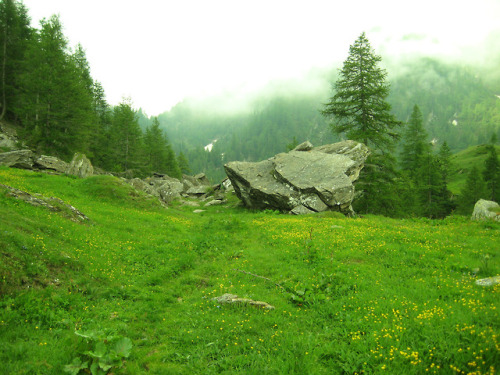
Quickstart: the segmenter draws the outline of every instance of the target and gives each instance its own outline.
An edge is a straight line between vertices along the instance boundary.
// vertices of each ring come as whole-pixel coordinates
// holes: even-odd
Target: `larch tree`
[[[349,49],[349,55],[340,72],[340,76],[333,86],[334,95],[330,99],[322,111],[323,115],[334,119],[331,125],[333,131],[350,139],[365,143],[369,148],[383,150],[392,149],[394,142],[398,137],[396,129],[401,124],[391,112],[391,106],[386,100],[389,94],[389,86],[386,80],[387,74],[385,70],[380,67],[381,57],[375,54],[364,32],[363,33]]]
[[[397,175],[394,158],[391,153],[399,136],[396,130],[401,124],[391,112],[391,106],[386,100],[389,94],[389,85],[386,81],[387,74],[385,70],[380,67],[381,57],[375,54],[365,34],[363,32],[350,48],[348,57],[341,68],[339,77],[332,87],[334,93],[321,112],[325,116],[332,120],[331,127],[333,131],[339,135],[366,144],[372,152],[366,163],[356,187],[363,193],[357,200],[355,209],[368,213],[378,213],[388,215],[394,215],[399,209],[398,194],[393,183]]]

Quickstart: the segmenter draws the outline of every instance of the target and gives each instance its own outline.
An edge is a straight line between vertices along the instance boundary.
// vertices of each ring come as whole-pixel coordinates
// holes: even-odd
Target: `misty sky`
[[[337,66],[347,57],[349,47],[364,30],[378,55],[405,58],[416,53],[466,59],[473,62],[482,62],[492,51],[484,46],[486,42],[500,39],[500,0],[459,1],[455,0],[353,0],[347,1],[329,0],[256,0],[248,1],[226,0],[23,0],[32,19],[32,25],[39,29],[39,20],[58,13],[64,28],[64,33],[73,47],[79,42],[86,51],[93,78],[103,84],[109,104],[116,104],[125,96],[130,96],[135,108],[141,107],[150,115],[156,115],[167,110],[184,98],[212,95],[224,92],[251,92],[270,81],[298,77],[313,69]]]

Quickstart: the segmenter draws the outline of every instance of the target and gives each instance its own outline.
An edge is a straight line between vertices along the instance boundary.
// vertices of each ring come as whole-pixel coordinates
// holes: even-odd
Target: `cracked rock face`
[[[255,163],[247,162],[231,162],[225,165],[226,173],[231,181],[237,195],[247,207],[257,209],[274,209],[282,211],[289,211],[296,214],[334,210],[348,214],[352,213],[351,203],[354,197],[354,188],[353,184],[358,178],[365,161],[369,154],[369,150],[364,144],[352,141],[345,141],[334,144],[317,147],[303,147],[299,145],[296,149],[289,152],[279,154],[267,160]]]

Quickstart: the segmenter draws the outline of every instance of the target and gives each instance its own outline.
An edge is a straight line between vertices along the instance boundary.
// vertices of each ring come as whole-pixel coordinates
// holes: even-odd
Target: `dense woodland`
[[[228,103],[212,101],[205,103],[184,101],[157,117],[150,117],[141,110],[135,109],[131,99],[125,98],[116,106],[108,105],[102,85],[91,77],[90,69],[83,46],[70,47],[64,35],[61,20],[55,16],[41,22],[38,29],[31,27],[28,11],[21,2],[13,0],[1,0],[0,8],[1,119],[16,124],[24,145],[40,153],[54,155],[68,161],[76,151],[85,153],[94,165],[105,170],[129,176],[145,176],[157,171],[178,178],[184,173],[206,173],[214,183],[224,179],[223,163],[234,160],[258,161],[284,151],[305,140],[317,145],[336,141],[344,137],[345,133],[332,131],[332,119],[322,113],[332,93],[329,85],[339,79],[338,66],[325,73],[325,90],[301,92],[295,88],[285,95],[287,83],[283,82],[279,93],[266,92],[261,98],[253,98],[242,111],[221,111]],[[371,184],[362,179],[359,184],[360,195],[355,208],[360,212],[399,216],[443,217],[455,210],[466,214],[477,197],[499,200],[499,168],[495,145],[500,133],[500,80],[488,70],[425,58],[399,63],[397,70],[389,61],[378,61],[387,66],[387,102],[395,119],[402,125],[393,129],[397,134],[389,152],[382,152],[383,158],[367,164],[365,171],[372,179]],[[489,144],[488,165],[479,166],[467,180],[466,190],[458,197],[452,195],[447,188],[451,154],[474,144]],[[211,152],[204,148],[213,142]]]

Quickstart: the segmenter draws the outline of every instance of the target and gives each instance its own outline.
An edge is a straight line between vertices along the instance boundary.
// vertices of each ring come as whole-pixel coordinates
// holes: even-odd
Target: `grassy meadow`
[[[61,214],[16,200],[0,187],[0,374],[386,374],[497,374],[500,368],[500,286],[479,287],[474,280],[500,274],[500,223],[474,222],[459,216],[434,221],[425,219],[397,220],[374,216],[351,219],[332,213],[296,217],[272,212],[251,212],[238,207],[234,196],[229,207],[213,206],[200,214],[178,204],[166,208],[113,177],[103,176],[79,179],[0,167],[0,183],[32,193],[61,198],[91,218],[87,223],[76,223]],[[269,303],[273,310],[242,304],[224,304],[212,299],[226,293]]]

